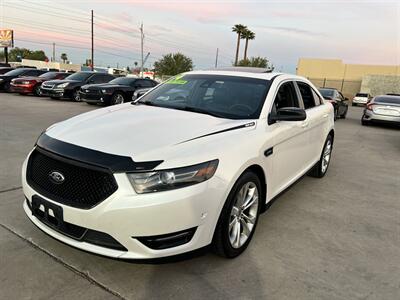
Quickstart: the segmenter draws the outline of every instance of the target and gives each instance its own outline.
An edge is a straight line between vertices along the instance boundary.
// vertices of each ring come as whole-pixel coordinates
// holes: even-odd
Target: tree
[[[274,70],[274,66],[271,64],[270,64],[268,59],[263,57],[252,57],[249,59],[245,59],[241,60],[238,62],[238,66],[254,67],[265,68],[269,69],[272,71]]]
[[[240,41],[242,35],[245,30],[247,30],[247,28],[245,25],[239,24],[237,24],[232,27],[232,32],[238,33],[237,34],[237,44],[235,60],[235,66],[237,65],[239,57]]]
[[[247,55],[248,45],[249,40],[254,40],[255,38],[255,33],[247,29],[242,33],[242,39],[245,39],[246,43],[245,41],[244,59],[245,60],[247,59]]]
[[[173,76],[185,72],[190,71],[194,68],[193,64],[192,59],[180,53],[172,53],[165,55],[159,60],[154,63],[154,67],[156,75],[169,75]]]
[[[11,49],[9,52],[9,61],[14,62],[21,62],[23,58],[24,59],[30,59],[35,60],[44,61],[48,59],[43,50],[37,50],[33,51],[29,49],[16,47],[16,48]]]
[[[67,54],[66,53],[62,53],[60,57],[64,64],[65,64],[68,59]]]

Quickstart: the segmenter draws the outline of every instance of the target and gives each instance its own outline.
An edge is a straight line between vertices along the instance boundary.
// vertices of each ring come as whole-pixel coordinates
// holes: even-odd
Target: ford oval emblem
[[[49,173],[49,177],[52,182],[56,184],[60,184],[64,182],[65,180],[65,178],[63,174],[57,171],[51,171],[53,172]]]

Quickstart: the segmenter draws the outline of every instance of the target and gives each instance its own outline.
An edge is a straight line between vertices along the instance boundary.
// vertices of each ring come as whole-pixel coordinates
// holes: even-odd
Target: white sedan
[[[100,109],[83,114],[53,125],[41,135],[23,165],[22,180],[25,197],[24,210],[32,222],[47,234],[69,245],[91,252],[115,258],[134,259],[147,259],[177,255],[211,245],[215,252],[226,257],[236,257],[247,248],[255,231],[259,215],[267,208],[270,201],[306,173],[316,177],[323,177],[328,170],[334,138],[334,120],[332,104],[325,104],[317,89],[305,78],[293,75],[265,72],[261,69],[233,69],[229,70],[197,71],[181,74],[160,85],[133,102]]]

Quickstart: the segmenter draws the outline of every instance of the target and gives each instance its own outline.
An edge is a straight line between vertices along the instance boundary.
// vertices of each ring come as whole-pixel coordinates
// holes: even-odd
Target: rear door
[[[304,126],[304,121],[279,121],[268,125],[268,130],[267,134],[273,137],[273,147],[266,149],[264,154],[266,157],[265,166],[268,166],[268,160],[273,159],[273,171],[274,175],[270,177],[271,182],[270,189],[272,197],[278,194],[296,180],[304,171],[309,154],[309,133]],[[299,100],[297,92],[293,81],[284,81],[278,88],[270,113],[274,114],[278,109],[286,107],[294,107],[303,108],[302,104]]]
[[[307,165],[309,168],[316,163],[315,162],[319,160],[323,145],[325,141],[325,126],[327,119],[330,115],[326,112],[326,108],[322,105],[322,101],[318,95],[309,84],[304,82],[298,81],[296,83],[302,100],[305,108],[307,117],[305,122],[305,129],[309,132],[309,136]]]

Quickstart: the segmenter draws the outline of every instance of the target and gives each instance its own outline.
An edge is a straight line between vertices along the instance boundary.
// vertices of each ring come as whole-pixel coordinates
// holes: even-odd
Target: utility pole
[[[55,45],[56,45],[53,41],[53,48],[52,61],[55,62]]]
[[[94,68],[94,23],[93,10],[91,10],[91,69],[93,72]]]
[[[219,67],[218,66],[218,62],[219,48],[217,48],[216,53],[215,68]]]
[[[8,47],[5,47],[4,50],[5,62],[7,65],[8,61]]]
[[[140,29],[141,35],[141,66],[140,71],[142,79],[143,78],[143,74],[144,68],[143,70],[144,64],[144,56],[143,52],[144,42],[143,23],[142,22]]]

